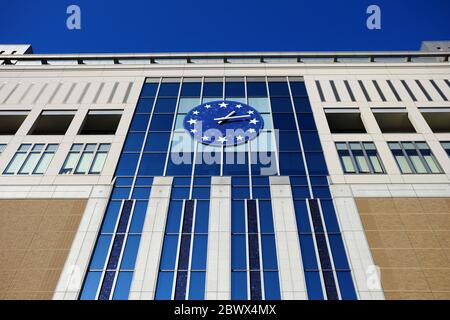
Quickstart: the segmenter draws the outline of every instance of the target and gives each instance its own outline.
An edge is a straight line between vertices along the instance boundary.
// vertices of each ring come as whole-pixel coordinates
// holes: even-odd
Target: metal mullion
[[[249,143],[248,146],[248,161],[249,179],[249,187],[250,199],[253,199],[253,192],[252,188],[253,186],[252,180],[251,163],[252,159],[251,154],[251,143]]]
[[[78,153],[78,155],[74,168],[70,171],[72,171],[71,174],[75,174],[76,169],[78,166],[80,160],[87,144],[86,143],[82,145],[82,149],[76,153]],[[69,155],[71,151],[69,149]],[[72,143],[72,145],[71,148],[73,145]]]
[[[88,170],[86,174],[90,174],[93,166],[94,166],[94,162],[96,159],[98,152],[99,154],[99,149],[100,143],[97,143],[96,146],[95,150],[93,152],[93,157],[90,165]]]
[[[411,170],[413,174],[417,174],[417,171],[409,156],[406,151],[403,145],[403,142],[398,142],[401,148],[402,153],[406,160],[406,161],[410,167]]]
[[[260,274],[261,290],[262,300],[265,300],[264,278],[264,276],[263,257],[262,250],[262,242],[260,225],[259,206],[259,200],[255,198],[256,204],[256,214],[257,222],[258,234],[257,234],[259,242],[258,247],[259,245],[259,250],[260,270]]]
[[[413,142],[413,144],[415,148],[417,153],[418,153],[419,157],[421,160],[426,169],[428,174],[431,174],[432,172],[432,171],[425,159],[420,150],[417,146],[416,142]],[[427,144],[428,147],[430,151],[430,154],[432,154],[431,150]]]
[[[192,166],[191,173],[191,178],[190,176],[191,182],[190,180],[189,200],[193,199],[192,198],[193,191],[194,175],[195,171],[196,159],[197,155],[198,147],[199,142],[195,141],[197,142],[194,142],[194,153]]]
[[[175,108],[173,121],[170,134],[167,152],[166,155],[165,163],[164,165],[163,176],[166,176],[169,158],[170,153],[172,145],[173,135],[175,131],[176,122],[178,113],[179,104],[184,77],[181,77],[180,82],[179,88],[177,96],[176,108]],[[146,139],[145,137],[144,143],[144,147],[145,147]],[[155,105],[157,99],[155,99]],[[150,120],[149,123],[150,125]]]
[[[247,300],[251,300],[251,291],[250,274],[251,270],[250,269],[250,257],[249,259],[250,254],[249,245],[249,241],[248,236],[249,238],[248,225],[248,215],[247,204],[248,200],[244,198],[244,205],[245,225],[245,232],[246,252],[246,268],[247,288]]]
[[[350,158],[353,165],[355,169],[355,174],[359,174],[361,173],[355,157],[350,146],[350,142],[345,142],[347,149],[347,150],[349,153]]]
[[[362,149],[363,154],[369,167],[369,170],[372,175],[373,173],[374,175],[375,171],[368,155],[365,149],[364,144],[363,142],[359,142]]]
[[[308,165],[306,160],[306,156],[303,145],[302,138],[298,121],[297,116],[296,109],[295,107],[293,98],[290,84],[289,77],[286,77],[290,99],[294,116],[294,120],[296,125],[298,140],[299,138],[300,151],[302,155],[302,159],[304,163],[305,173],[307,179],[310,196],[312,199],[314,196],[312,186],[310,178]]]
[[[279,154],[279,150],[278,146],[276,142],[276,137],[275,132],[278,130],[274,127],[271,133],[273,145],[275,146],[275,155],[277,167],[277,175],[280,175],[280,171]],[[270,97],[271,97],[270,94],[268,83],[267,76],[264,77],[266,86],[267,97],[269,104],[270,110],[270,114],[272,121],[273,125],[274,124],[273,117],[273,111],[271,102]]]

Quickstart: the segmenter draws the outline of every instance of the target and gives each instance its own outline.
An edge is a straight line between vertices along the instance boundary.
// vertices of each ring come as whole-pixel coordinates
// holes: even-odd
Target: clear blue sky
[[[35,53],[153,52],[232,51],[331,51],[354,50],[418,50],[421,40],[437,40],[450,39],[450,0],[267,0],[141,0],[108,0],[15,0],[2,1],[0,15],[0,44],[31,43]],[[366,9],[371,3],[381,6],[382,30],[367,30],[366,25]],[[72,3],[81,7],[81,30],[70,31],[66,27],[66,7]]]

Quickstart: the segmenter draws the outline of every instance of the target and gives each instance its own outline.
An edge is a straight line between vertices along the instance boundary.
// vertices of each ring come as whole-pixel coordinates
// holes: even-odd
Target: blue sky
[[[132,0],[121,1],[111,0],[38,0],[15,0],[2,3],[0,14],[0,44],[31,43],[36,53],[166,52],[221,51],[332,51],[355,50],[418,50],[421,40],[439,40],[450,39],[450,0],[281,0],[165,0],[161,1],[151,0],[144,1]],[[66,8],[71,4],[77,4],[81,9],[81,30],[67,30],[66,25]],[[366,9],[371,3],[381,7],[381,30],[367,30],[366,25]]]

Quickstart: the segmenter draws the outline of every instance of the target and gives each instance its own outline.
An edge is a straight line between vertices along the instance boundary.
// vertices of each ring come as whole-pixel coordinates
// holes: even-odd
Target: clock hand
[[[237,119],[250,117],[250,115],[239,115],[241,116],[237,116],[231,117],[232,116],[218,118],[214,118],[215,121],[220,121],[218,122],[219,124],[226,120]]]
[[[226,120],[237,111],[231,111],[231,112],[224,117],[223,117],[219,119],[221,121],[218,121],[218,124],[220,124],[225,120]],[[213,119],[216,120],[218,119]]]

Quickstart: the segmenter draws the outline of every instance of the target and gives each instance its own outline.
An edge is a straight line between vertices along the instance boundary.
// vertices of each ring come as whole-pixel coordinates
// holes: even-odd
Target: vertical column
[[[134,275],[132,281],[130,292],[129,299],[142,300],[150,300],[154,299],[157,281],[159,265],[164,236],[166,221],[170,199],[172,181],[173,177],[155,177],[153,183],[142,233],[136,264]]]
[[[227,300],[231,299],[231,177],[212,177],[211,186],[210,216],[209,225],[206,280],[205,299],[210,300],[214,300],[218,299]]]
[[[278,255],[281,298],[283,300],[302,300],[307,299],[307,295],[304,274],[303,265],[301,260],[300,249],[295,212],[289,177],[281,176],[270,177],[270,186],[272,198],[272,206],[276,243]]]

